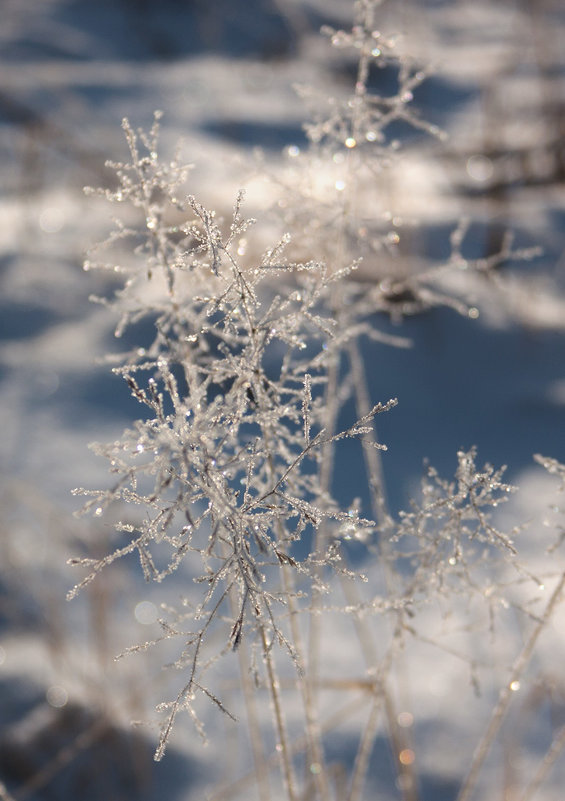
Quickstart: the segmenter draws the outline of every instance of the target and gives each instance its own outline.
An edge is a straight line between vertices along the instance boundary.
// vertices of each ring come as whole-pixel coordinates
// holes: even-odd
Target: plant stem
[[[286,791],[289,801],[298,801],[295,773],[289,748],[286,727],[280,697],[280,686],[273,658],[271,645],[267,640],[265,627],[261,625],[260,632],[263,654],[267,670],[268,682],[275,719],[278,739],[278,747]]]
[[[362,444],[370,490],[372,508],[379,527],[379,547],[382,557],[381,561],[384,579],[389,596],[394,596],[398,582],[390,564],[389,553],[389,545],[387,537],[391,530],[392,520],[388,510],[380,452],[373,445],[377,442],[375,427],[367,437],[367,441]],[[390,690],[383,683],[383,693],[385,701],[385,711],[394,761],[399,777],[404,777],[408,780],[402,782],[401,790],[405,801],[417,801],[418,797],[416,778],[412,764],[400,765],[397,757],[405,747],[405,737],[398,726],[396,706]],[[357,340],[352,340],[348,349],[354,386],[357,411],[359,417],[366,415],[371,407],[363,361]],[[397,612],[397,632],[402,632],[404,628],[402,610]],[[356,765],[356,769],[365,765],[361,759]],[[354,771],[353,782],[357,784],[359,780]],[[360,749],[368,747],[361,739]],[[365,628],[364,638],[370,636]]]
[[[306,737],[308,745],[309,763],[307,767],[312,773],[314,784],[321,801],[329,801],[331,797],[321,739],[320,726],[312,695],[312,686],[307,677],[304,665],[300,664],[302,672],[298,679],[303,704],[306,723]],[[293,593],[293,580],[288,566],[283,566],[282,570],[285,592],[288,598],[291,632],[294,646],[300,661],[303,653],[302,639],[296,606]]]
[[[539,622],[533,630],[514,663],[508,681],[500,691],[498,701],[493,711],[489,722],[475,750],[470,769],[457,797],[456,801],[468,801],[475,787],[480,771],[498,733],[512,701],[513,693],[512,687],[520,680],[530,660],[539,636],[547,625],[556,606],[562,599],[563,590],[565,586],[565,572],[564,572],[548,603],[545,611]]]
[[[246,708],[248,725],[259,797],[260,801],[270,801],[271,796],[268,778],[266,761],[257,714],[257,709],[254,689],[251,685],[249,665],[246,643],[242,641],[237,648],[242,690]],[[230,596],[232,607],[235,611],[236,605],[234,599]]]
[[[372,751],[376,734],[378,721],[381,708],[381,699],[378,695],[374,695],[368,720],[366,724],[356,756],[352,777],[350,789],[347,797],[347,801],[357,801],[361,796],[370,758]]]
[[[556,760],[565,747],[565,725],[558,730],[535,775],[522,796],[518,801],[530,801],[545,779]]]

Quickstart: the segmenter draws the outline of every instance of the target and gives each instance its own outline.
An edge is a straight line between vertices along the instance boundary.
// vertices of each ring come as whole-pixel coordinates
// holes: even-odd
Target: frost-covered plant
[[[318,566],[339,566],[340,526],[359,532],[375,524],[350,511],[343,511],[320,483],[323,448],[341,439],[366,437],[376,415],[391,408],[396,402],[379,403],[339,434],[326,431],[323,395],[335,324],[324,309],[324,299],[344,273],[331,273],[318,263],[288,264],[284,257],[284,240],[263,255],[259,263],[242,268],[237,253],[239,239],[252,222],[241,217],[241,196],[237,201],[231,223],[224,228],[193,196],[186,201],[187,222],[173,231],[159,223],[165,208],[155,195],[167,196],[169,172],[158,166],[155,155],[157,123],[145,143],[150,155],[140,157],[137,136],[125,122],[132,163],[116,165],[122,188],[109,194],[111,200],[128,200],[144,212],[144,232],[119,227],[119,236],[140,238],[141,276],[133,267],[115,302],[124,314],[119,331],[129,322],[151,314],[157,335],[148,348],[134,350],[115,371],[123,375],[134,397],[146,407],[146,415],[118,441],[94,449],[109,460],[116,482],[110,489],[75,491],[90,497],[84,509],[100,516],[116,502],[127,509],[115,528],[126,542],[100,561],[77,560],[92,570],[70,595],[90,582],[99,570],[121,556],[137,552],[146,578],[160,582],[187,561],[202,592],[193,603],[193,630],[166,633],[185,639],[178,665],[189,667],[188,680],[172,705],[158,752],[161,756],[176,711],[190,707],[197,690],[222,703],[203,685],[203,672],[211,657],[204,644],[214,624],[226,629],[218,651],[237,647],[244,636],[256,636],[272,673],[271,652],[275,641],[284,646],[302,671],[302,657],[279,623],[282,608],[294,613],[296,578],[318,580]],[[299,556],[295,545],[326,521],[331,532],[322,551]],[[142,297],[153,280],[158,285],[155,297],[147,300]],[[267,297],[275,281],[278,292]]]
[[[355,75],[353,85],[328,96],[309,86],[296,87],[309,108],[312,118],[304,127],[310,146],[303,152],[295,146],[289,147],[287,153],[290,168],[289,183],[278,209],[293,232],[295,246],[301,253],[313,244],[334,263],[347,262],[352,256],[364,258],[364,268],[371,271],[373,279],[386,278],[382,254],[398,245],[399,236],[383,196],[383,172],[394,163],[403,143],[394,133],[396,124],[402,123],[411,128],[422,129],[435,136],[444,136],[437,127],[421,119],[413,106],[413,92],[427,77],[427,72],[405,55],[398,53],[397,37],[384,35],[375,25],[375,12],[380,3],[370,0],[354,3],[354,18],[352,31],[337,30],[325,25],[322,31],[347,67],[351,63]],[[379,80],[386,73],[395,75],[391,82]]]
[[[487,630],[500,607],[528,611],[510,596],[513,586],[525,579],[540,583],[517,561],[513,536],[498,530],[493,511],[514,489],[503,482],[503,470],[477,467],[475,450],[459,451],[455,480],[444,480],[430,467],[423,481],[421,499],[395,520],[387,507],[375,418],[395,405],[396,400],[370,400],[360,344],[363,339],[404,347],[408,341],[379,330],[378,319],[403,317],[442,304],[475,318],[478,312],[461,291],[452,293],[443,282],[446,272],[487,274],[503,261],[532,254],[514,252],[508,240],[499,253],[472,262],[461,254],[466,228],[462,223],[451,236],[452,254],[445,264],[398,275],[378,268],[379,253],[396,242],[396,230],[383,231],[383,215],[368,216],[367,188],[400,148],[387,134],[391,122],[401,120],[439,135],[411,109],[412,91],[427,75],[373,26],[378,0],[359,0],[352,32],[325,30],[335,47],[355,53],[358,71],[352,95],[320,105],[306,129],[311,143],[307,168],[330,178],[332,193],[308,192],[308,181],[286,191],[284,222],[292,231],[258,257],[244,246],[254,221],[243,216],[243,193],[237,197],[231,218],[225,221],[183,189],[188,169],[178,159],[164,164],[158,157],[159,114],[148,135],[124,123],[131,160],[114,164],[119,186],[100,193],[129,210],[104,245],[113,252],[109,264],[92,255],[85,267],[118,273],[125,281],[112,297],[95,298],[118,315],[117,337],[144,320],[150,340],[112,358],[115,372],[122,376],[144,411],[118,441],[93,446],[109,463],[114,482],[108,489],[75,491],[87,499],[83,511],[117,520],[115,549],[104,558],[72,560],[89,569],[71,597],[119,557],[137,554],[146,580],[160,583],[174,574],[183,580],[183,600],[177,609],[164,596],[161,638],[179,643],[175,666],[183,676],[177,696],[161,705],[163,721],[156,757],[162,758],[177,714],[184,709],[204,734],[196,709],[203,696],[232,718],[234,714],[214,686],[213,672],[222,657],[237,649],[260,798],[268,798],[265,775],[269,766],[254,708],[250,677],[269,690],[277,749],[288,799],[333,797],[331,772],[326,760],[318,697],[323,686],[321,621],[344,613],[366,661],[362,675],[331,680],[365,687],[371,708],[343,798],[360,799],[381,711],[386,721],[402,798],[418,798],[408,736],[400,724],[395,672],[409,641],[426,639],[417,621],[434,603],[454,608],[461,598],[482,604]],[[332,491],[342,441],[359,440],[364,455],[367,481],[361,500],[342,507]],[[290,737],[280,671],[284,656],[294,669],[304,735],[300,741]],[[393,64],[399,77],[394,93],[384,96],[370,89],[370,70]],[[486,735],[461,797],[470,793],[495,729]],[[349,540],[366,549],[362,575],[350,565]],[[369,286],[354,279],[361,257],[375,273]],[[302,789],[297,778],[297,757],[303,754],[308,770]],[[339,425],[351,402],[357,411],[345,425]],[[470,665],[474,682],[476,665],[472,654],[460,654]],[[540,617],[544,625],[553,606]],[[511,675],[521,675],[522,661]]]

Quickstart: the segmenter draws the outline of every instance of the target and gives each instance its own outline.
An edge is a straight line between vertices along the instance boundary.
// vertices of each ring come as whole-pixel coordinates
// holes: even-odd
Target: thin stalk
[[[386,678],[390,673],[395,655],[395,650],[393,646],[385,655],[378,667],[378,676],[374,681],[375,691],[382,700],[388,731],[388,736],[393,762],[399,776],[407,777],[408,781],[403,781],[400,788],[404,801],[414,801],[418,798],[417,787],[412,767],[408,765],[400,765],[398,757],[407,744],[397,722],[397,714],[391,691],[387,685]],[[355,629],[367,667],[373,667],[378,664],[377,650],[372,632],[366,621],[356,616],[354,620]],[[361,771],[366,769],[367,763],[358,758],[359,753],[369,748],[370,744],[367,738],[371,732],[371,728],[368,722],[360,742],[351,780],[351,787],[355,786],[362,787],[362,782],[365,777]],[[343,580],[342,587],[348,605],[355,606],[358,602],[355,585]]]
[[[524,792],[519,801],[531,801],[531,800],[546,778],[552,766],[565,747],[565,726],[562,726],[557,732],[536,773]]]
[[[321,732],[325,733],[333,730],[338,726],[342,725],[347,718],[366,706],[367,702],[365,692],[363,695],[352,702],[342,706],[321,725]],[[240,792],[251,785],[255,778],[255,771],[247,774],[216,791],[207,801],[230,801]],[[290,755],[294,755],[303,751],[307,745],[305,735],[293,741],[289,746]],[[280,762],[280,754],[276,753],[267,758],[267,767],[273,767]],[[345,797],[345,792],[338,797]]]
[[[318,680],[321,631],[320,623],[321,593],[314,589],[311,598],[308,650],[308,663],[309,667],[307,680],[310,693],[313,699]],[[325,403],[326,415],[325,428],[331,438],[336,429],[339,410],[338,387],[341,362],[338,352],[333,352],[328,369],[328,379],[325,392]],[[347,190],[343,195],[342,207],[340,212],[336,246],[335,269],[346,267],[348,257],[346,245],[347,237],[347,223],[351,213],[352,194],[351,189],[351,153],[348,151],[346,168],[348,176],[346,183]],[[333,473],[335,457],[335,443],[331,442],[325,447],[320,472],[320,487],[322,495],[329,492]],[[361,82],[365,83],[368,75],[368,58],[365,52],[361,57],[358,69],[358,75],[355,90],[357,96]],[[315,532],[314,553],[317,555],[322,553],[326,536],[325,526],[320,526]],[[331,315],[339,322],[339,297],[334,287],[330,300]],[[320,577],[323,568],[320,566],[316,568],[316,577]],[[372,19],[372,11],[366,10],[367,22]]]
[[[374,425],[372,432],[367,435],[367,441],[363,443],[363,450],[370,490],[372,509],[380,530],[380,541],[379,545],[382,556],[381,562],[387,592],[392,597],[395,593],[398,582],[391,569],[388,557],[388,543],[387,534],[391,531],[392,519],[388,510],[380,451],[372,446],[377,442]],[[405,746],[405,734],[401,732],[397,720],[397,711],[390,690],[384,689],[385,699],[385,709],[391,744],[394,751],[394,760],[399,776],[405,776],[409,780],[402,782],[401,789],[405,801],[417,801],[418,795],[415,771],[411,764],[401,765],[398,760],[398,755]],[[363,361],[360,353],[358,341],[350,341],[348,350],[351,366],[357,410],[357,415],[361,417],[367,414],[371,407]],[[397,611],[397,631],[403,631],[403,612]],[[355,771],[365,763],[356,761]],[[359,779],[354,771],[353,782],[357,783]],[[372,636],[366,630],[363,637]],[[365,747],[362,740],[359,748]]]
[[[241,687],[246,709],[248,726],[256,778],[260,801],[270,801],[271,796],[268,775],[266,768],[266,757],[258,721],[257,708],[254,689],[251,685],[249,665],[246,643],[242,641],[237,648],[241,682]],[[230,597],[232,604],[232,610],[236,607],[234,599]]]
[[[312,686],[307,677],[308,673],[304,669],[305,665],[299,664],[303,674],[298,679],[306,721],[306,737],[308,745],[309,763],[307,767],[312,771],[313,781],[321,801],[329,801],[331,796],[321,739],[321,732],[317,713],[312,695]],[[282,566],[284,588],[288,598],[290,617],[290,625],[294,648],[300,661],[303,653],[303,648],[298,615],[293,595],[294,582],[288,566]]]
[[[314,588],[311,599],[308,650],[308,677],[309,691],[313,699],[318,680],[321,631],[320,623],[321,593]],[[351,189],[351,152],[348,152],[346,166],[347,176],[346,187],[338,220],[335,256],[336,270],[346,266],[348,258],[347,247],[347,225],[351,212],[351,204],[353,197]],[[328,369],[328,379],[325,392],[325,406],[326,414],[325,427],[330,438],[335,433],[339,411],[338,386],[341,360],[338,352],[333,351]],[[324,449],[323,458],[320,470],[320,486],[321,494],[326,494],[330,490],[335,458],[335,443],[331,442]],[[360,59],[355,91],[356,96],[361,93],[361,85],[365,85],[368,75],[368,54],[364,52]],[[313,553],[317,555],[322,553],[326,536],[325,526],[320,526],[315,533]],[[330,305],[332,315],[339,323],[340,315],[338,294],[334,286],[331,294]],[[366,8],[365,13],[366,23],[371,25],[373,16],[372,9]],[[315,568],[315,578],[321,578],[323,567],[319,566]],[[355,136],[358,125],[355,121],[353,135]]]
[[[265,628],[261,625],[260,632],[263,654],[266,665],[269,687],[275,718],[278,740],[280,761],[284,779],[285,787],[289,801],[298,801],[298,797],[296,785],[296,779],[290,751],[280,696],[280,686],[272,654],[272,649],[267,640]]]
[[[320,728],[316,709],[312,698],[311,685],[305,677],[304,653],[298,617],[298,611],[295,600],[295,590],[294,577],[288,566],[281,565],[281,572],[284,592],[287,599],[290,621],[291,634],[300,672],[298,680],[305,716],[309,763],[315,767],[313,772],[314,782],[321,801],[330,801],[330,789],[327,777],[327,770],[321,740]],[[270,445],[273,439],[273,435],[269,425],[263,425],[262,431],[269,455],[268,462],[273,484],[277,479],[277,473],[273,457],[274,450]],[[277,535],[282,542],[286,538],[282,521],[277,520]]]
[[[388,509],[386,497],[383,466],[379,450],[373,446],[376,442],[376,431],[373,425],[373,431],[367,435],[367,442],[363,444],[363,450],[371,494],[371,502],[376,521],[382,534],[380,546],[382,550],[387,550],[388,542],[385,534],[390,531],[392,522]],[[358,342],[354,340],[349,343],[348,351],[351,367],[353,383],[355,388],[355,397],[358,417],[362,417],[368,414],[372,406],[366,380],[364,365],[360,352]],[[387,588],[391,591],[391,577],[386,558],[384,564],[385,579],[387,580]]]
[[[347,797],[347,801],[357,801],[361,796],[370,758],[372,751],[376,734],[378,721],[381,710],[381,697],[375,696],[372,703],[370,713],[361,740],[356,756],[352,777],[350,789]]]
[[[327,769],[321,741],[321,735],[317,712],[312,695],[312,686],[307,677],[308,672],[304,663],[304,653],[296,603],[294,577],[288,565],[281,565],[283,589],[287,599],[290,621],[291,634],[300,672],[298,682],[303,704],[306,727],[306,739],[309,765],[313,768],[313,778],[316,789],[321,801],[330,801],[330,789],[327,777]],[[277,525],[279,539],[284,540],[284,532],[282,522],[278,520]],[[272,456],[268,456],[273,479],[276,475]],[[270,431],[266,430],[265,435],[266,442],[270,439]],[[268,450],[271,455],[273,450]]]
[[[323,568],[320,564],[314,567],[314,583],[309,614],[308,653],[308,672],[306,678],[312,698],[312,703],[315,703],[316,688],[318,684],[319,670],[319,661],[321,634],[321,617],[320,613],[322,604],[321,592],[314,586],[321,580]],[[325,427],[330,438],[336,433],[338,409],[338,398],[337,391],[340,362],[339,354],[334,352],[331,357],[328,372],[328,380],[325,390],[325,407],[326,412]],[[323,457],[320,468],[320,491],[322,495],[329,493],[334,462],[335,444],[331,442],[324,448]],[[315,532],[313,551],[316,557],[322,554],[327,534],[326,525],[322,524]]]
[[[36,793],[46,787],[61,771],[75,760],[80,753],[88,750],[112,728],[107,718],[99,717],[79,734],[69,743],[63,745],[46,765],[28,779],[9,797],[14,801],[23,801],[31,796],[37,797]]]
[[[562,599],[563,590],[565,586],[565,573],[563,573],[560,580],[549,601],[543,615],[529,637],[515,661],[507,682],[500,691],[498,701],[492,712],[489,722],[475,750],[470,769],[457,797],[456,801],[468,801],[476,785],[480,772],[508,711],[513,697],[513,688],[521,679],[534,651],[538,638],[547,625],[556,606]]]

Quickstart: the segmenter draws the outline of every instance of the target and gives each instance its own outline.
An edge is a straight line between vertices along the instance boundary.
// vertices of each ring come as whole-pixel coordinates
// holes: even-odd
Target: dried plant
[[[417,622],[435,603],[454,609],[463,598],[473,627],[479,618],[491,631],[497,610],[511,607],[527,617],[527,604],[512,597],[514,587],[526,581],[541,584],[517,558],[516,534],[498,530],[494,510],[515,489],[503,482],[503,469],[476,466],[476,450],[460,451],[454,480],[443,480],[431,466],[423,479],[421,499],[395,519],[386,503],[375,417],[394,408],[396,399],[369,399],[361,346],[366,338],[386,346],[407,346],[407,340],[378,329],[379,319],[398,319],[440,304],[474,318],[479,312],[465,296],[465,285],[449,290],[445,274],[489,274],[503,261],[532,256],[532,252],[513,251],[509,239],[496,254],[472,262],[461,254],[466,228],[463,223],[451,236],[452,254],[445,264],[398,275],[377,269],[370,286],[354,278],[361,257],[375,266],[383,250],[395,243],[395,230],[383,231],[383,216],[372,217],[364,190],[400,148],[387,134],[390,123],[400,120],[441,136],[412,110],[412,91],[427,75],[411,58],[397,55],[394,42],[374,28],[378,0],[357,1],[352,32],[325,30],[335,48],[350,48],[358,61],[353,94],[316,105],[314,120],[305,127],[312,147],[303,157],[316,170],[325,159],[333,189],[323,200],[305,184],[286,188],[284,222],[292,231],[259,257],[248,257],[244,246],[254,222],[243,215],[243,193],[237,197],[231,218],[225,222],[193,196],[182,194],[188,168],[177,159],[167,165],[158,158],[159,114],[148,135],[123,121],[131,160],[113,165],[119,188],[100,194],[133,210],[132,222],[119,222],[104,246],[112,252],[108,263],[93,254],[85,268],[116,271],[125,281],[114,296],[95,299],[117,313],[117,337],[142,320],[151,331],[150,340],[110,359],[144,411],[118,441],[92,447],[109,462],[113,483],[103,490],[76,489],[87,500],[82,512],[117,520],[115,550],[100,559],[73,559],[88,570],[70,594],[71,598],[116,559],[135,553],[148,582],[183,576],[183,601],[177,609],[164,598],[160,639],[179,643],[174,665],[183,677],[177,696],[161,705],[163,720],[156,758],[162,758],[178,713],[185,710],[205,737],[197,706],[203,697],[231,718],[236,716],[215,688],[214,673],[224,656],[238,650],[259,797],[270,798],[267,779],[273,762],[265,751],[254,702],[255,685],[269,690],[276,743],[274,761],[280,763],[287,798],[333,798],[339,786],[325,757],[325,729],[334,727],[320,717],[320,693],[327,686],[364,688],[370,711],[343,798],[360,799],[382,711],[394,753],[398,792],[406,800],[419,798],[409,737],[400,723],[395,671],[407,654],[408,643],[430,640]],[[360,677],[329,678],[323,675],[321,620],[345,615],[367,664]],[[332,490],[340,468],[340,445],[347,439],[360,441],[368,481],[361,501],[342,507]],[[502,693],[459,799],[467,799],[507,709],[510,695]],[[295,670],[293,684],[302,706],[302,739],[289,735],[288,706],[280,676],[285,657]],[[560,583],[512,670],[510,682],[520,681],[538,637],[563,593]],[[370,70],[393,64],[399,76],[394,94],[382,95],[370,88]],[[437,637],[434,645],[467,661],[476,682],[476,659]],[[366,551],[362,566],[351,560],[350,540]],[[302,784],[296,772],[301,754],[308,769]],[[544,460],[551,472],[563,471],[556,461]],[[347,423],[340,424],[353,405],[357,411]],[[347,600],[335,603],[338,590]]]

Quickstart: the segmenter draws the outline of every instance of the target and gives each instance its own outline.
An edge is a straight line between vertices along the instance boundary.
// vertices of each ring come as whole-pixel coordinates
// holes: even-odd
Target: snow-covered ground
[[[123,382],[95,361],[113,348],[113,318],[88,298],[108,286],[106,276],[81,270],[85,251],[107,234],[111,208],[83,192],[83,186],[107,185],[112,175],[103,162],[126,158],[121,118],[148,129],[155,109],[163,110],[161,151],[172,156],[179,139],[183,158],[194,164],[188,190],[220,213],[229,213],[237,190],[257,171],[253,150],[260,147],[271,174],[284,176],[288,144],[305,149],[304,108],[293,87],[304,83],[328,94],[348,76],[348,65],[317,33],[321,25],[347,25],[352,3],[347,0],[217,0],[210,2],[107,0],[3,0],[0,30],[0,499],[0,779],[15,799],[203,799],[213,786],[240,778],[250,766],[238,749],[238,734],[212,713],[207,724],[211,744],[204,751],[188,722],[181,722],[163,763],[151,763],[155,732],[141,728],[129,735],[129,721],[151,719],[153,706],[169,693],[161,656],[136,655],[115,663],[112,657],[131,644],[155,636],[154,592],[128,563],[68,605],[64,597],[77,578],[65,560],[79,550],[105,553],[106,528],[71,517],[78,505],[71,488],[106,485],[106,466],[86,448],[90,440],[112,441],[139,413]],[[522,545],[533,571],[563,571],[562,547],[549,564],[536,553],[552,540],[552,529],[541,524],[557,501],[556,482],[531,460],[535,452],[565,461],[565,60],[565,13],[559,1],[410,0],[385,4],[377,14],[381,30],[400,32],[399,48],[434,67],[434,74],[414,94],[423,117],[448,131],[447,142],[410,134],[405,151],[382,177],[382,195],[400,238],[398,263],[421,265],[446,256],[450,232],[463,215],[472,220],[468,245],[472,256],[490,254],[510,227],[520,247],[542,246],[543,256],[502,271],[499,287],[475,285],[479,320],[436,309],[389,330],[413,339],[413,348],[366,350],[369,382],[375,401],[398,397],[400,406],[379,420],[379,438],[389,446],[383,466],[391,508],[398,511],[416,491],[425,457],[445,476],[454,475],[457,449],[478,446],[478,463],[508,464],[507,480],[521,488],[500,513],[499,528],[531,523]],[[453,800],[492,705],[496,686],[488,684],[481,699],[474,699],[468,668],[420,643],[407,654],[406,676],[423,801]],[[518,799],[565,718],[565,618],[558,612],[543,634],[535,664],[506,734],[487,770],[493,798]],[[491,643],[470,639],[478,665],[490,660],[500,681],[525,637],[517,619]],[[323,646],[328,676],[361,675],[360,656],[344,648],[346,623],[337,616]],[[376,744],[367,797],[395,798],[385,728]],[[328,744],[330,761],[352,761],[362,718],[352,716]],[[535,799],[561,801],[565,772],[562,754]],[[250,186],[248,214],[267,220],[268,190],[256,179]],[[339,493],[345,505],[356,496],[359,470],[354,462],[344,469]],[[356,699],[345,693],[324,697],[324,711]],[[228,695],[236,657],[223,671]],[[431,638],[435,619],[431,609],[425,630]],[[266,696],[259,714],[270,717]],[[239,798],[235,787],[222,798]]]

